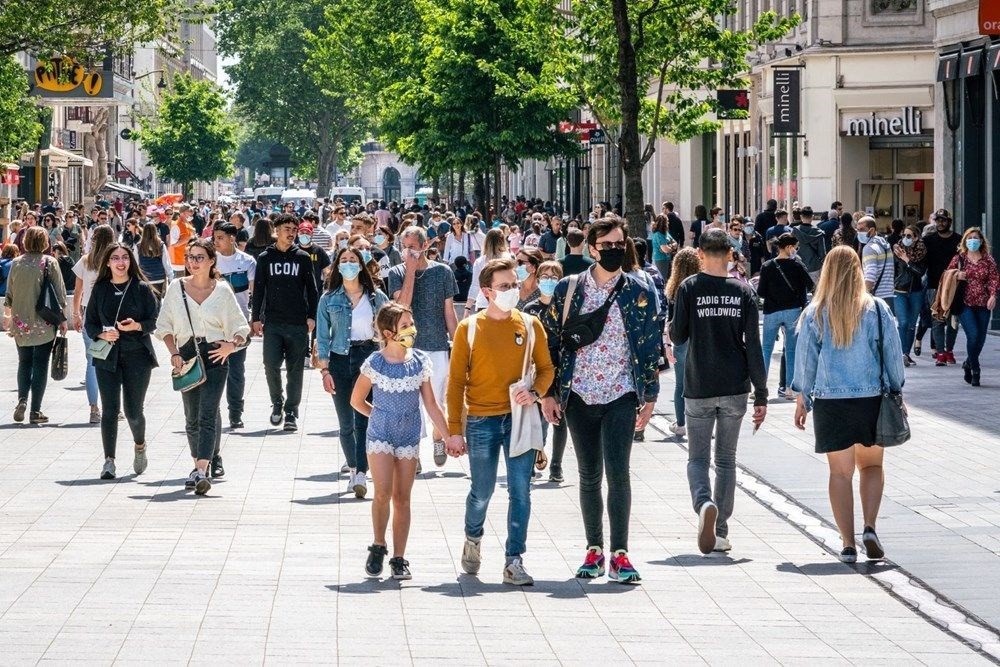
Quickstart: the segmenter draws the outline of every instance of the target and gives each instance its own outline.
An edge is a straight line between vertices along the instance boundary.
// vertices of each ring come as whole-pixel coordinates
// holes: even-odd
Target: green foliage
[[[175,75],[171,91],[164,95],[156,118],[140,118],[139,141],[148,158],[162,177],[184,184],[186,192],[194,181],[209,181],[233,173],[233,156],[237,147],[237,129],[227,112],[225,98],[220,88],[211,82],[195,80],[187,73]]]
[[[117,53],[130,53],[135,45],[150,42],[176,31],[182,18],[192,21],[202,20],[210,14],[210,7],[204,2],[191,3],[185,0],[14,0],[0,2],[0,55],[11,55],[23,50],[35,55],[68,54],[81,57],[95,52],[102,53],[109,47]]]
[[[234,157],[235,166],[248,169],[255,173],[260,173],[265,171],[263,164],[269,160],[269,151],[273,145],[279,143],[254,130],[257,128],[241,128],[238,139],[238,147]]]
[[[314,66],[308,60],[307,30],[323,23],[325,2],[318,0],[224,0],[218,19],[219,50],[223,55],[237,57],[238,61],[226,70],[237,91],[235,101],[240,115],[249,119],[260,132],[277,140],[289,147],[297,162],[314,161],[321,195],[327,184],[334,163],[344,168],[344,146],[355,146],[363,139],[367,129],[362,117],[354,113],[345,96],[321,89],[314,81]]]
[[[39,113],[34,101],[28,94],[28,85],[24,70],[13,56],[2,56],[0,60],[0,161],[15,161],[24,153],[35,149],[44,127],[39,121]]]

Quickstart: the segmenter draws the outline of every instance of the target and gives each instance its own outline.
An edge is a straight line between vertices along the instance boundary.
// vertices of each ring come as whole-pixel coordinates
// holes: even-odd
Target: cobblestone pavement
[[[972,664],[988,661],[986,655],[938,627],[871,578],[841,563],[797,527],[741,490],[731,528],[732,556],[701,557],[695,546],[696,517],[689,506],[683,444],[661,438],[653,429],[633,450],[632,560],[644,578],[638,588],[572,578],[585,550],[573,453],[566,452],[567,484],[536,483],[525,562],[537,585],[522,590],[501,584],[506,508],[505,490],[499,487],[488,517],[480,578],[460,574],[467,464],[455,459],[438,471],[423,447],[424,472],[413,491],[413,523],[408,555],[415,578],[405,583],[366,580],[362,566],[371,537],[368,502],[347,495],[333,407],[315,372],[308,373],[298,434],[271,430],[259,346],[249,352],[247,428],[223,437],[227,475],[202,499],[182,490],[189,467],[180,400],[170,389],[166,368],[156,370],[147,403],[150,468],[141,477],[99,482],[102,457],[98,427],[88,425],[80,338],[71,334],[71,377],[50,386],[44,407],[53,425],[35,428],[3,422],[0,475],[0,663],[58,661],[187,663],[343,662],[500,664],[505,663],[825,663]],[[941,418],[917,407],[914,427],[934,426],[943,438],[935,447],[922,437],[893,457],[883,533],[891,555],[907,568],[902,512],[942,503],[933,494],[942,482],[991,501],[996,529],[995,430]],[[823,513],[825,478],[804,437],[785,428],[782,405],[740,456],[772,482],[785,470],[793,483],[781,488]],[[974,542],[944,540],[925,547],[943,570],[948,559],[960,557],[965,581],[980,581]],[[4,411],[15,404],[13,342],[0,339],[0,368],[6,378]],[[123,423],[118,471],[130,470],[130,437]],[[959,535],[957,524],[949,529],[941,507],[924,521]],[[959,380],[946,393],[966,393],[954,369],[942,369]],[[976,400],[996,402],[994,390],[985,387]],[[967,455],[938,455],[943,443]],[[918,368],[917,378],[935,370]]]

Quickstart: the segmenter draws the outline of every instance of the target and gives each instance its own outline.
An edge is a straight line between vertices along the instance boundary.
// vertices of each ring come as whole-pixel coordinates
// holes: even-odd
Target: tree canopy
[[[233,157],[237,147],[237,130],[226,109],[226,101],[220,88],[211,82],[196,80],[186,73],[179,73],[174,76],[171,90],[164,95],[156,118],[140,118],[139,141],[149,160],[157,169],[158,175],[182,184],[186,195],[194,181],[209,181],[230,174],[233,169]]]
[[[0,61],[0,161],[15,161],[24,153],[35,149],[39,138],[43,131],[43,126],[39,121],[39,114],[34,99],[28,95],[28,85],[24,70],[13,56],[1,56]]]

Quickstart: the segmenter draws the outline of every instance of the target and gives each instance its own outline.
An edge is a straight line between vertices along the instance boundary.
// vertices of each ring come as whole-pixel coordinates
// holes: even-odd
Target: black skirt
[[[838,399],[815,399],[813,410],[813,419],[815,438],[815,452],[820,453],[827,453],[845,450],[856,444],[860,444],[866,447],[876,445],[877,424],[881,403],[881,396]]]

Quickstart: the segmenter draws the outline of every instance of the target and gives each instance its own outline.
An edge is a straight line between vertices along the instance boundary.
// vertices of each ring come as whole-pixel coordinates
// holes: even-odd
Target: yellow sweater
[[[447,412],[450,432],[457,435],[463,432],[462,423],[463,407],[467,406],[469,416],[496,416],[511,413],[509,386],[521,379],[526,340],[526,327],[520,311],[513,311],[511,318],[503,320],[489,319],[484,311],[460,322],[453,339],[447,395]],[[543,396],[552,383],[555,373],[548,349],[545,331],[538,319],[534,318],[534,346],[532,356],[536,369],[536,380],[533,388]],[[468,326],[477,326],[470,365],[469,361]]]

